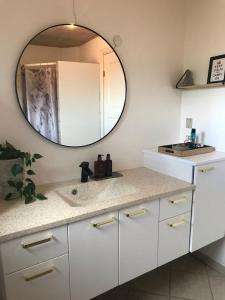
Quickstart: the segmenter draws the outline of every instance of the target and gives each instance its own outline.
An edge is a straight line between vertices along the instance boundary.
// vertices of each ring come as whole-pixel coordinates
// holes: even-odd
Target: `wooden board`
[[[172,145],[167,145],[163,146],[159,146],[158,148],[158,152],[174,156],[183,157],[185,157],[195,155],[203,154],[212,152],[216,150],[214,147],[205,145],[206,146],[194,149],[182,150],[177,150],[172,148]]]

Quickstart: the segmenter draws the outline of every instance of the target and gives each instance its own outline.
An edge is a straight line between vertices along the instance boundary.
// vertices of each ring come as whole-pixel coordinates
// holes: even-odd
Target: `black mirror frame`
[[[33,39],[34,39],[40,34],[45,31],[54,27],[61,26],[72,25],[70,24],[58,24],[46,28],[43,30],[39,32],[33,37],[28,42],[23,49],[20,55],[16,66],[15,77],[15,90],[18,104],[21,111],[26,121],[35,132],[40,136],[46,140],[56,145],[57,145],[68,148],[81,148],[90,146],[102,141],[104,139],[111,134],[120,121],[124,112],[127,99],[127,81],[125,71],[123,65],[119,56],[111,44],[101,35],[95,31],[85,26],[79,25],[80,24],[75,24],[75,26],[82,27],[80,28],[86,29],[94,33],[100,37],[112,48],[120,63],[123,73],[125,85],[125,96],[123,108],[119,117],[116,123],[113,127],[108,133],[98,140],[92,143],[78,146],[71,146],[58,143],[55,142],[47,138],[36,130],[28,120],[21,106],[18,93],[17,90],[17,74],[19,66],[20,61],[27,47]]]

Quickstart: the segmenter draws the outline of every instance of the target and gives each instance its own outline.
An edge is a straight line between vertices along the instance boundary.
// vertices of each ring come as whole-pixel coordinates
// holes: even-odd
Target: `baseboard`
[[[225,266],[222,265],[212,259],[199,251],[197,251],[191,254],[203,262],[210,267],[214,269],[218,272],[224,275],[225,275]]]

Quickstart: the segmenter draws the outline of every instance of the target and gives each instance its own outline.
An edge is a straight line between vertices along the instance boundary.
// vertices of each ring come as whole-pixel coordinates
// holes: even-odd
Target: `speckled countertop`
[[[134,205],[147,201],[158,199],[194,189],[194,185],[188,183],[156,172],[145,168],[138,168],[121,172],[124,176],[117,179],[121,184],[132,185],[136,190],[129,194],[101,201],[93,201],[84,206],[78,206],[72,207],[69,203],[65,201],[57,194],[55,190],[60,187],[64,187],[68,185],[79,184],[78,180],[40,187],[41,191],[44,191],[49,200],[41,201],[37,201],[26,206],[23,201],[19,199],[8,201],[0,200],[0,242],[6,241],[32,233],[70,223],[98,215]],[[113,179],[107,179],[108,182]]]

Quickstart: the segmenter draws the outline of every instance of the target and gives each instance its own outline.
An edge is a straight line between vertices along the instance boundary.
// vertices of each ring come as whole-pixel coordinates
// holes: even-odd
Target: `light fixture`
[[[77,28],[78,27],[74,24],[68,24],[70,25],[66,25],[68,29],[73,30]]]

